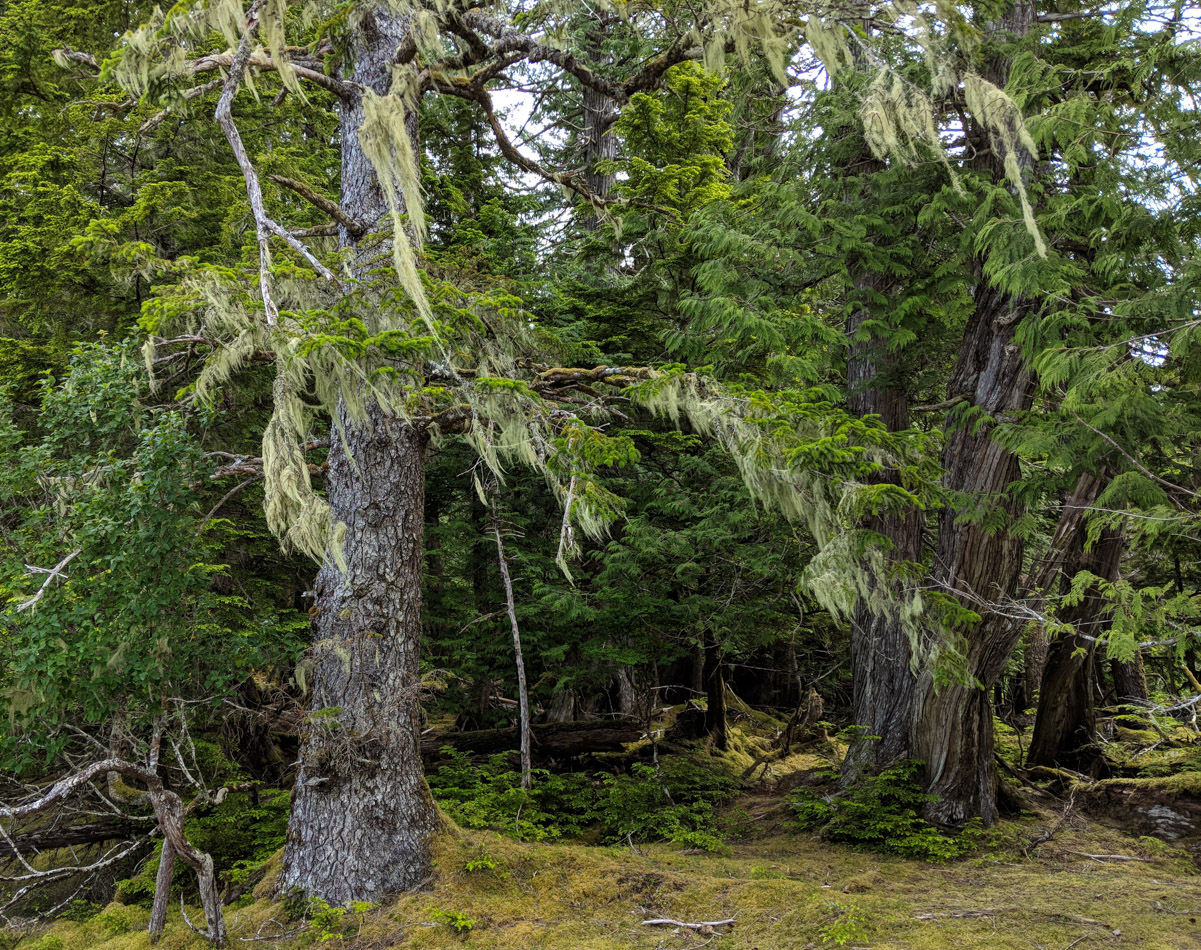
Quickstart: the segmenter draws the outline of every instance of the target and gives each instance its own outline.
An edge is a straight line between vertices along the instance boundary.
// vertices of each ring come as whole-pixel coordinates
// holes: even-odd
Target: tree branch
[[[320,194],[300,181],[276,174],[271,174],[267,176],[273,181],[294,192],[319,209],[347,229],[350,234],[356,238],[361,237],[367,230],[366,226],[349,215],[340,205]]]
[[[62,573],[63,569],[77,556],[82,552],[77,548],[61,560],[54,568],[48,569],[37,568],[26,565],[30,573],[44,573],[48,575],[35,595],[17,606],[17,611],[22,612],[35,606],[43,597],[51,581],[56,577],[66,577]]]
[[[1148,469],[1110,436],[1089,424],[1073,410],[1068,409],[1078,422],[1113,446],[1117,451],[1129,461],[1143,474],[1157,483],[1172,491],[1182,492],[1194,498],[1201,498],[1201,494],[1184,487],[1168,481],[1155,474]],[[1178,508],[1183,507],[1179,502],[1173,499]]]
[[[303,255],[325,279],[333,281],[335,277],[302,243],[266,215],[260,182],[232,116],[232,105],[250,58],[258,25],[255,15],[261,0],[255,0],[247,14],[249,23],[233,56],[215,115],[216,120],[224,132],[244,177],[249,201],[256,226],[260,258],[260,287],[268,326],[273,328],[278,318],[278,308],[273,299],[270,286],[270,258],[269,237],[274,233]]]

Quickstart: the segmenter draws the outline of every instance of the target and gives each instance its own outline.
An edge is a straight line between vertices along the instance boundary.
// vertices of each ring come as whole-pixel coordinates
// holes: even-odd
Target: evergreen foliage
[[[299,741],[342,707],[307,710],[316,662],[302,658],[322,620],[313,561],[344,569],[348,526],[332,516],[331,461],[382,418],[428,437],[419,555],[422,641],[409,658],[425,731],[506,729],[519,706],[512,626],[517,626],[535,717],[635,722],[649,744],[604,761],[540,763],[527,790],[508,759],[450,754],[427,778],[434,798],[460,826],[537,840],[656,841],[720,850],[716,809],[832,719],[843,725],[885,692],[905,740],[856,743],[839,794],[793,793],[798,822],[833,842],[940,862],[976,847],[926,822],[925,815],[994,817],[991,706],[1017,731],[1069,709],[1057,755],[1092,755],[1096,770],[1158,778],[1195,769],[1192,757],[1129,762],[1099,739],[1108,721],[1171,745],[1200,704],[1201,304],[1197,22],[1189,5],[884,4],[843,10],[786,3],[460,5],[416,2],[10,0],[0,3],[0,547],[0,769],[33,784],[107,756],[155,754],[166,785],[203,789],[184,825],[235,890],[259,874],[282,840]],[[350,80],[375,15],[406,29],[375,91]],[[741,718],[772,732],[732,777],[690,744],[725,750],[724,722]],[[331,902],[310,905],[313,940],[342,935],[362,917]],[[379,193],[380,220],[357,222],[339,202],[356,175]],[[155,860],[120,869],[122,899],[152,902]],[[971,795],[929,795],[963,749]],[[146,820],[146,799],[114,776],[115,808]],[[503,534],[515,604],[511,626],[494,531]],[[895,632],[886,658],[866,656],[859,636]],[[466,934],[473,919],[448,910],[441,921]],[[958,740],[961,720],[980,727],[979,744]],[[387,618],[355,618],[368,640]],[[130,926],[120,912],[95,930]]]

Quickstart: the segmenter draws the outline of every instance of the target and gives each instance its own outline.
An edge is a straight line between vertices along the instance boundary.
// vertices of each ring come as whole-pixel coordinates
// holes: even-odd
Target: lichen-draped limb
[[[801,395],[775,394],[724,387],[691,373],[668,371],[631,386],[626,392],[634,402],[677,424],[684,418],[697,431],[717,440],[731,457],[754,500],[806,525],[819,548],[800,579],[807,592],[835,617],[848,618],[859,604],[900,623],[912,647],[912,666],[931,665],[952,679],[964,677],[962,638],[955,628],[969,614],[944,593],[923,588],[921,566],[889,558],[885,539],[862,526],[865,515],[893,514],[938,507],[936,446],[923,433],[890,433],[880,423],[851,416],[817,392]],[[884,468],[907,473],[902,484],[876,484],[870,476]]]

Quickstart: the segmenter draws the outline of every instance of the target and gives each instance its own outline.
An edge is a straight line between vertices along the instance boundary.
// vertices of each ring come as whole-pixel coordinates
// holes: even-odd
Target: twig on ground
[[[735,924],[735,918],[711,921],[687,922],[669,918],[656,918],[642,921],[643,926],[669,925],[698,931],[704,933],[712,932],[717,927]]]

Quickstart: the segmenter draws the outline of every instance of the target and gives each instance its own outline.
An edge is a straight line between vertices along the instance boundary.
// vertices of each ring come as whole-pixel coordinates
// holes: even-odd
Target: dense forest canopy
[[[911,783],[921,817],[950,832],[1018,807],[1032,768],[1093,778],[1121,773],[1106,743],[1115,722],[1170,738],[1201,704],[1201,283],[1200,20],[1187,2],[745,3],[460,4],[457,0],[182,0],[166,9],[138,0],[0,0],[0,687],[7,915],[56,914],[85,889],[141,866],[158,934],[173,884],[199,894],[209,940],[224,943],[232,861],[250,868],[283,846],[277,891],[344,907],[422,885],[446,816],[482,822],[484,785],[462,792],[468,752],[516,752],[515,767],[486,779],[545,804],[579,758],[626,751],[607,789],[639,776],[662,823],[628,830],[601,808],[570,820],[614,836],[713,836],[658,746],[746,754],[732,722],[780,721],[740,781],[808,737],[844,731],[836,798],[885,776]],[[220,846],[205,819],[222,811],[250,829],[237,847]],[[510,824],[520,838],[543,828],[533,807]],[[78,845],[59,862],[21,856]]]

